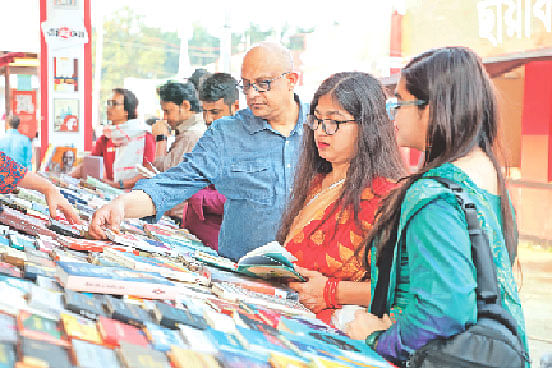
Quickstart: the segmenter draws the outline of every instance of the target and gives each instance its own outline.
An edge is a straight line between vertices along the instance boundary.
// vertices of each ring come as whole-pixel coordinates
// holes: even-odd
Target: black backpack
[[[434,179],[452,191],[465,214],[471,245],[473,262],[477,270],[477,302],[478,320],[476,324],[470,326],[464,331],[448,338],[438,338],[431,341],[414,353],[407,362],[395,362],[402,366],[413,368],[445,368],[450,367],[473,368],[477,367],[516,368],[524,368],[529,359],[517,331],[517,324],[510,314],[502,307],[500,297],[497,278],[497,272],[487,237],[480,227],[475,204],[464,192],[459,184],[446,178],[431,176],[424,179]],[[386,312],[387,305],[387,292],[389,285],[389,278],[394,247],[383,250],[387,253],[378,266],[378,277],[372,305],[372,313],[380,317]]]

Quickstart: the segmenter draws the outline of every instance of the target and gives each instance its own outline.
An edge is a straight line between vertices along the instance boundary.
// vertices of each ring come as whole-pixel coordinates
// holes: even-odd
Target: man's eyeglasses
[[[272,82],[281,78],[290,72],[286,72],[275,78],[271,78],[257,79],[255,83],[251,83],[247,80],[242,79],[237,85],[243,92],[246,96],[249,92],[249,90],[252,86],[256,92],[267,92],[271,90],[271,86]]]
[[[328,135],[334,135],[339,129],[339,125],[351,122],[356,122],[356,120],[345,120],[339,121],[341,120],[327,119],[320,119],[313,115],[309,115],[307,118],[307,124],[311,130],[317,130],[320,125],[322,126],[322,130]]]
[[[115,100],[107,100],[106,103],[108,107],[112,107],[121,105],[125,104],[123,102],[119,102]]]
[[[390,120],[395,120],[396,112],[402,106],[421,106],[427,103],[426,101],[420,100],[406,100],[408,101],[399,100],[395,97],[393,97],[386,100],[386,109],[388,116]]]

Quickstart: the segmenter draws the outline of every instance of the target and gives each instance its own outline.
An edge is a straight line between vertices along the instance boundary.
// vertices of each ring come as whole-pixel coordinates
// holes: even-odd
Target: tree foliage
[[[101,82],[100,101],[105,101],[110,95],[113,88],[122,87],[124,83],[124,79],[129,77],[140,78],[169,78],[178,72],[180,41],[177,32],[164,32],[159,28],[146,26],[143,22],[143,16],[135,13],[130,7],[123,7],[105,20],[103,24],[103,46],[101,72]],[[97,46],[94,42],[93,63],[96,63],[95,52]],[[103,103],[99,106],[104,113],[105,107]],[[92,39],[97,41],[97,36]]]

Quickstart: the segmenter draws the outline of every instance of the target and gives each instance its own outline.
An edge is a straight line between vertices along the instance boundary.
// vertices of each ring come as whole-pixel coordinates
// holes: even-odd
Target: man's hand
[[[293,282],[289,283],[290,287],[299,293],[299,301],[316,314],[327,307],[323,294],[328,278],[319,272],[300,267],[296,267],[296,270],[309,281],[303,282]]]
[[[107,239],[104,229],[108,228],[115,232],[119,232],[120,223],[124,220],[125,216],[124,201],[116,199],[100,208],[99,210],[94,213],[89,228],[89,234],[96,239]]]
[[[355,319],[346,325],[344,332],[352,339],[359,340],[364,340],[375,331],[386,330],[391,327],[392,323],[388,315],[384,315],[382,318],[378,318],[378,317],[364,310],[358,310],[355,314]]]
[[[49,208],[51,218],[53,219],[56,218],[58,209],[62,212],[67,220],[72,224],[82,224],[79,216],[72,205],[68,202],[66,198],[62,196],[56,188],[52,185],[51,187],[44,191],[45,198]]]

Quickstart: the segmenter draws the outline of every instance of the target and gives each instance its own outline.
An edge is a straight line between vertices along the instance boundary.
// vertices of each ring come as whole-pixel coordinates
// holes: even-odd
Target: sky
[[[186,32],[193,22],[197,22],[207,28],[211,33],[216,34],[225,24],[227,19],[232,31],[239,32],[246,28],[251,22],[261,26],[265,25],[269,28],[278,28],[287,23],[293,26],[307,28],[317,25],[327,25],[335,23],[354,23],[361,27],[367,14],[377,12],[395,2],[401,2],[397,0],[380,1],[376,0],[366,0],[362,1],[354,0],[280,0],[276,1],[248,0],[224,0],[194,1],[166,0],[92,0],[93,22],[101,13],[105,16],[125,6],[131,6],[136,13],[144,15],[146,24],[153,26],[158,26],[167,31],[174,31],[180,29]]]

